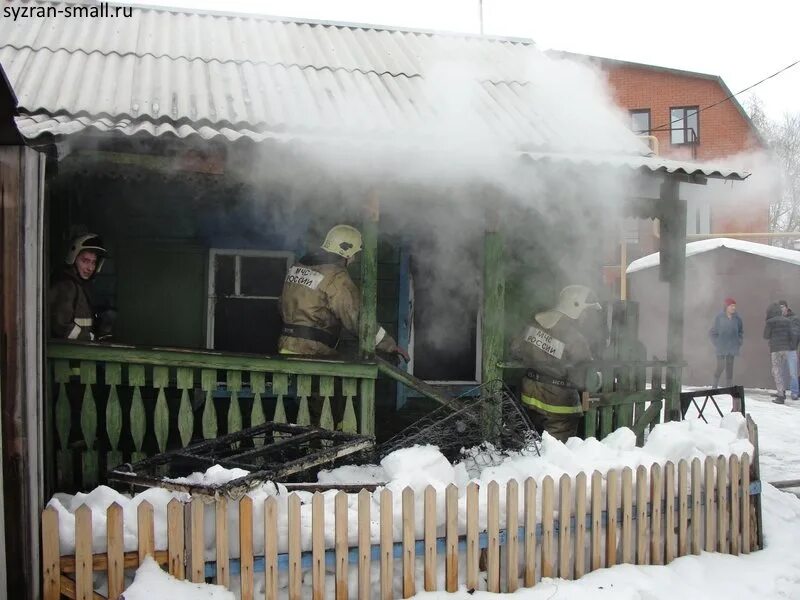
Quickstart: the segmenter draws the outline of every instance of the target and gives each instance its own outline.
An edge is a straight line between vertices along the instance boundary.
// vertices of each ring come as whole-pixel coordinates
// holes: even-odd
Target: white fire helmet
[[[588,308],[599,310],[603,307],[597,302],[596,296],[590,288],[582,285],[568,285],[560,293],[558,303],[554,309],[542,312],[535,315],[536,320],[544,327],[548,329],[554,327],[560,319],[564,315],[572,319],[577,320],[583,313]]]
[[[324,241],[320,247],[329,252],[339,255],[346,259],[350,259],[362,250],[362,237],[359,231],[354,227],[347,225],[336,225],[329,230]]]
[[[107,251],[100,236],[92,233],[86,233],[76,237],[70,242],[70,246],[65,258],[65,263],[69,265],[74,265],[79,254],[83,251],[91,251],[96,253],[97,257],[97,264],[94,275],[100,272],[107,255]]]

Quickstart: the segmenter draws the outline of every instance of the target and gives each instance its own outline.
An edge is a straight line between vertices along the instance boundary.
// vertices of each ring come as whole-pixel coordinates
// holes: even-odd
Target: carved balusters
[[[97,434],[97,407],[92,387],[96,382],[96,363],[92,361],[80,361],[80,381],[84,386],[84,391],[82,403],[80,420],[82,433],[85,444],[85,448],[82,454],[82,482],[85,487],[94,487],[98,480],[99,470],[98,453],[95,447]]]
[[[143,365],[128,365],[128,384],[133,388],[130,412],[130,425],[131,433],[135,449],[132,455],[132,461],[136,462],[145,458],[143,447],[146,425],[146,416],[143,399],[141,393],[141,388],[145,386],[145,369]]]
[[[250,426],[255,427],[265,423],[265,418],[262,400],[262,395],[265,391],[265,374],[262,372],[250,372],[250,386],[253,397],[253,404],[251,414]],[[253,441],[256,446],[261,446],[264,442],[264,438],[255,438]]]
[[[299,402],[298,412],[296,422],[297,424],[306,426],[311,424],[309,408],[309,399],[311,395],[312,377],[308,375],[299,375],[296,377],[297,383],[297,395]]]
[[[167,405],[165,389],[169,383],[169,372],[168,367],[161,366],[153,367],[153,386],[157,391],[157,396],[154,411],[154,431],[159,451],[163,453],[166,449],[169,433],[169,410]]]
[[[53,365],[54,373],[54,380],[58,388],[57,397],[55,405],[55,425],[59,440],[59,447],[57,453],[58,477],[59,486],[65,490],[73,481],[72,453],[69,447],[69,438],[71,430],[71,408],[65,385],[69,383],[72,373],[68,360],[55,360]]]
[[[273,422],[278,423],[287,423],[287,419],[284,402],[284,396],[288,394],[288,375],[284,374],[276,373],[273,376],[273,392],[276,396],[276,405],[273,418]]]
[[[239,396],[242,384],[241,371],[231,370],[227,370],[227,390],[230,395],[230,402],[227,421],[228,425],[227,433],[233,433],[242,430],[242,417]]]
[[[358,380],[354,378],[344,378],[342,381],[342,393],[345,398],[345,407],[341,426],[341,430],[348,433],[357,433],[358,429],[358,425],[354,407],[354,398],[357,394],[358,386]]]
[[[218,433],[217,417],[213,394],[217,386],[217,371],[214,369],[203,369],[201,373],[201,385],[202,389],[205,393],[205,400],[202,419],[202,425],[203,437],[206,439],[212,439],[217,437]]]
[[[186,447],[191,441],[194,429],[194,414],[192,410],[189,394],[194,386],[194,369],[190,368],[184,368],[178,367],[176,373],[176,384],[178,389],[181,390],[181,395],[178,413],[178,429],[182,447]]]
[[[331,408],[331,401],[335,393],[334,376],[321,376],[319,379],[319,392],[323,402],[320,417],[319,427],[330,430],[334,430],[334,419]]]
[[[108,397],[106,405],[106,431],[109,444],[109,448],[107,456],[107,467],[112,468],[123,463],[123,457],[119,445],[122,427],[122,410],[117,388],[122,382],[122,365],[119,363],[107,363],[105,367],[105,382],[109,387]]]

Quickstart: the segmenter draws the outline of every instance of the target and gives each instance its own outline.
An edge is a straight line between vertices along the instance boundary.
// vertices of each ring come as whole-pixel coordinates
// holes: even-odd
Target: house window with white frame
[[[217,350],[263,354],[273,354],[277,352],[277,342],[281,329],[279,302],[286,273],[294,258],[293,253],[250,250],[212,249],[209,256],[207,346]]]

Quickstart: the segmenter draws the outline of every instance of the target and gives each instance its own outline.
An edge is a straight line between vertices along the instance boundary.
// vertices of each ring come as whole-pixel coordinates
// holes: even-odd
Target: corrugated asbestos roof
[[[576,111],[574,102],[561,103],[558,89],[536,84],[545,58],[530,41],[390,29],[361,25],[310,22],[268,17],[134,7],[132,17],[69,18],[62,13],[72,3],[32,0],[11,0],[9,7],[63,11],[49,18],[0,18],[0,58],[19,100],[18,129],[31,141],[90,132],[136,136],[166,136],[260,142],[321,138],[380,141],[397,135],[435,143],[440,124],[470,129],[500,142],[508,151],[574,153],[636,157],[648,169],[647,150],[612,109],[585,98],[592,110]],[[465,89],[465,79],[470,81],[468,107],[449,91]]]

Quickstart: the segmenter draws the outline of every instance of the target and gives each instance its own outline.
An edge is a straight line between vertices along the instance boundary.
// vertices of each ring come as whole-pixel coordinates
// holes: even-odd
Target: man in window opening
[[[280,312],[284,324],[278,346],[280,354],[295,354],[317,356],[335,355],[342,327],[355,334],[358,330],[361,298],[360,292],[347,271],[347,266],[362,249],[362,239],[359,230],[347,225],[336,225],[328,233],[321,247],[305,256],[288,270],[280,301]],[[379,351],[398,355],[408,362],[408,355],[383,328],[379,326],[376,338],[376,346]]]
[[[589,343],[580,330],[580,322],[588,310],[601,310],[593,290],[581,285],[569,285],[561,291],[557,305],[554,309],[537,313],[521,335],[512,342],[511,353],[514,358],[524,363],[528,369],[521,383],[521,400],[528,410],[535,428],[541,433],[546,432],[563,442],[576,435],[582,412],[581,391],[595,392],[600,388],[600,377],[588,364],[592,357]]]
[[[96,315],[92,299],[91,284],[96,275],[101,271],[107,252],[102,240],[97,234],[88,233],[76,237],[71,242],[63,267],[56,272],[52,279],[49,294],[50,331],[53,337],[65,339],[86,341],[99,340],[110,338],[115,313],[113,309],[107,309]]]

